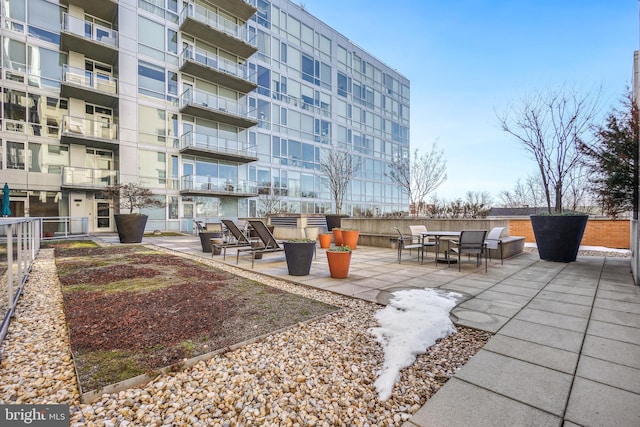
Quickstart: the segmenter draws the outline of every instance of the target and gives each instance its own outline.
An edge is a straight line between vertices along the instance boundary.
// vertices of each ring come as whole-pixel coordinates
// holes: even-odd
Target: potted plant
[[[349,246],[352,250],[356,249],[359,236],[359,230],[351,228],[343,228],[341,233],[342,235],[342,245]]]
[[[507,111],[499,120],[500,127],[515,138],[535,159],[540,174],[539,181],[547,203],[547,213],[542,216],[533,214],[530,218],[540,258],[547,261],[568,262],[575,261],[587,221],[588,216],[574,213],[568,214],[564,212],[563,197],[580,184],[577,180],[580,175],[580,170],[585,162],[585,154],[580,150],[581,144],[587,139],[587,134],[598,111],[596,101],[590,99],[589,95],[580,95],[573,89],[562,87],[560,89],[537,93],[523,99],[521,103]],[[580,200],[574,199],[572,203],[574,212]]]
[[[114,214],[114,219],[119,237],[121,243],[141,243],[148,216],[134,211],[151,207],[164,207],[165,203],[157,198],[150,189],[145,187],[138,183],[131,182],[131,183],[113,185],[103,189],[103,194],[113,200],[115,211],[128,210],[128,213],[120,213]]]
[[[316,247],[316,241],[309,239],[293,239],[284,242],[284,249],[289,275],[296,276],[304,276],[309,274]]]
[[[360,168],[360,163],[357,157],[352,156],[348,151],[339,150],[335,145],[329,150],[323,152],[323,156],[320,163],[320,168],[323,174],[327,179],[330,192],[333,198],[336,214],[326,214],[327,230],[331,231],[335,228],[341,226],[341,218],[349,216],[341,214],[344,197],[350,183],[353,178]]]
[[[342,229],[340,228],[333,228],[332,232],[334,240],[334,244],[337,246],[339,246],[343,245]]]
[[[332,233],[321,233],[318,235],[318,239],[320,244],[320,248],[325,249],[329,248],[331,244],[331,239],[333,235]]]
[[[342,245],[331,248],[326,251],[331,278],[344,278],[348,277],[352,250],[347,246]]]

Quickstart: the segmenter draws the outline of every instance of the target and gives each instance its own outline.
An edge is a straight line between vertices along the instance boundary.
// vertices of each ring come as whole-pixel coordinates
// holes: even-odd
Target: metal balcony
[[[118,32],[109,28],[64,13],[61,35],[61,50],[65,52],[77,52],[82,53],[87,57],[112,65],[117,57],[118,49]]]
[[[181,136],[180,147],[180,152],[184,154],[195,155],[243,163],[253,162],[258,160],[256,146],[250,146],[246,143],[220,138],[216,136],[188,132]]]
[[[185,195],[199,195],[235,197],[250,197],[257,196],[257,184],[253,181],[205,176],[188,175],[181,177],[180,184],[180,194]]]
[[[118,172],[111,170],[95,169],[64,166],[62,170],[62,187],[72,189],[91,189],[100,190],[118,183]]]
[[[257,8],[248,2],[244,0],[208,0],[208,2],[222,9],[239,18],[244,21],[248,21],[253,15],[257,10]]]
[[[79,68],[63,65],[63,72],[61,90],[61,96],[68,98],[75,98],[82,99],[90,103],[100,105],[112,107],[118,102],[117,85],[117,79],[93,72],[86,71]]]
[[[181,54],[180,71],[211,82],[243,93],[247,93],[253,90],[257,87],[257,78],[255,70],[251,72],[246,65],[233,62],[200,48],[186,47]]]
[[[81,8],[88,14],[112,23],[117,18],[118,0],[59,0],[59,4],[66,6],[73,5]]]
[[[239,25],[200,5],[189,3],[183,8],[180,18],[180,30],[206,42],[243,58],[248,58],[258,50],[256,45],[255,34],[250,34],[246,25]]]
[[[189,88],[181,95],[180,110],[181,113],[203,118],[243,128],[250,128],[258,123],[255,117],[255,109],[251,109],[244,103],[227,99],[210,93]]]
[[[68,116],[63,116],[61,142],[68,144],[78,144],[97,148],[112,149],[118,145],[118,138],[117,125],[97,120]]]

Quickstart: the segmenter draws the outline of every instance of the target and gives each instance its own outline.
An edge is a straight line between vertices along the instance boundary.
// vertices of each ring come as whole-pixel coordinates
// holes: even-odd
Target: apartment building
[[[385,174],[392,160],[409,154],[409,80],[289,0],[211,0],[203,1],[149,0],[6,0],[2,1],[2,125],[0,129],[0,181],[9,183],[13,216],[88,217],[89,232],[113,231],[113,203],[101,193],[107,185],[139,181],[167,203],[165,208],[145,209],[150,218],[146,229],[192,231],[193,220],[258,216],[271,212],[328,213],[336,210],[320,165],[331,149],[351,152],[360,167],[346,194],[343,211],[355,215],[376,215],[405,210],[409,200]]]

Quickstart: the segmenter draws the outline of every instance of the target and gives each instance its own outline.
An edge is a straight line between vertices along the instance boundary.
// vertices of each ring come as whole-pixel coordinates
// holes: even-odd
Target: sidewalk
[[[254,271],[322,289],[383,304],[395,289],[434,287],[465,293],[470,297],[451,312],[455,323],[496,333],[483,349],[474,357],[406,423],[404,427],[427,426],[570,426],[575,425],[640,426],[640,287],[632,284],[628,258],[613,258],[601,256],[580,256],[576,262],[566,264],[540,261],[535,253],[527,253],[505,260],[504,265],[494,259],[486,274],[483,268],[476,270],[473,262],[464,262],[460,273],[456,266],[435,265],[432,254],[421,264],[406,254],[402,264],[398,264],[395,250],[360,246],[354,251],[349,279],[330,279],[324,250],[318,249],[309,277],[288,276],[283,253],[271,253],[256,261]],[[201,252],[198,236],[148,237],[142,242],[205,257],[212,256]],[[239,267],[251,269],[251,260],[245,255],[240,257]],[[231,249],[227,254],[226,262],[235,266],[237,254]],[[117,242],[117,236],[99,236],[107,242]]]

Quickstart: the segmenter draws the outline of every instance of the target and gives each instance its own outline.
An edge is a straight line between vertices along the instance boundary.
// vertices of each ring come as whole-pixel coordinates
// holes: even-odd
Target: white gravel
[[[122,426],[262,426],[266,425],[379,426],[401,425],[471,357],[483,346],[490,334],[465,328],[434,345],[427,354],[421,355],[411,367],[404,369],[390,399],[382,403],[377,397],[374,382],[383,360],[382,350],[367,330],[376,325],[373,315],[380,306],[262,276],[212,261],[189,257],[285,290],[344,307],[341,311],[269,336],[263,340],[217,356],[182,372],[159,376],[143,387],[105,395],[92,404],[81,404],[69,347],[60,287],[55,270],[53,250],[43,249],[36,260],[2,347],[0,366],[0,402],[5,404],[18,403],[40,404],[51,403],[68,403],[71,410],[71,425]]]

